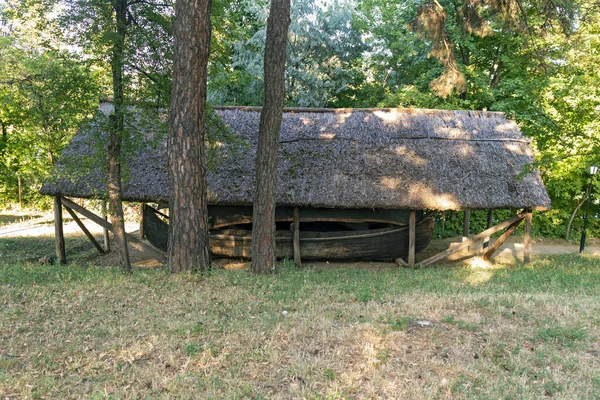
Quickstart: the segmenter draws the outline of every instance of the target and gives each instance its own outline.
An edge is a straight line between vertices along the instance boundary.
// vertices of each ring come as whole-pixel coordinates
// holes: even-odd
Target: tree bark
[[[3,122],[5,121],[0,120],[1,135],[0,138],[0,156],[4,156],[5,154],[6,149],[8,141],[7,125]]]
[[[253,206],[252,261],[252,268],[255,273],[264,273],[274,271],[276,266],[275,217],[275,193],[278,140],[281,126],[285,92],[285,67],[287,34],[290,23],[290,0],[271,0],[270,13],[267,23],[267,31],[264,61],[264,102],[260,120],[258,146],[256,158],[256,182]]]
[[[175,44],[175,58],[173,70],[173,85],[169,116],[168,149],[170,201],[170,219],[168,253],[168,264],[171,272],[206,270],[210,267],[205,150],[204,145],[206,96],[207,92],[207,71],[211,29],[210,18],[211,0],[177,0],[175,9],[176,19],[174,30]]]
[[[111,62],[114,103],[114,113],[110,117],[109,141],[107,154],[108,158],[107,176],[110,205],[111,222],[114,228],[114,239],[120,258],[120,264],[124,272],[130,272],[131,268],[124,222],[124,214],[122,204],[121,163],[120,164],[122,142],[124,131],[124,91],[123,72],[125,37],[127,32],[127,0],[113,0],[113,6],[116,16],[116,29],[111,58]]]

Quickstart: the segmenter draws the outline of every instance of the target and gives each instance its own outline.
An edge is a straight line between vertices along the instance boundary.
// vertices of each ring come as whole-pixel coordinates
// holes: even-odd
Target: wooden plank
[[[415,264],[416,232],[416,212],[413,210],[410,211],[409,220],[408,257],[408,266],[412,268]]]
[[[100,254],[104,254],[105,252],[104,250],[85,226],[83,223],[70,207],[65,206],[65,208],[80,228],[84,233]]]
[[[448,249],[421,262],[420,265],[424,267],[428,266],[453,254],[465,248],[470,246],[486,237],[490,236],[495,233],[501,230],[506,228],[517,221],[521,221],[525,217],[524,214],[519,214],[510,219],[501,223],[478,234],[465,241],[456,247],[451,249]]]
[[[408,225],[409,210],[365,209],[334,209],[303,207],[298,207],[301,215],[300,222],[323,222],[356,223],[373,222],[391,224],[401,226]],[[241,206],[219,206],[209,205],[208,209],[209,215],[209,225],[211,229],[217,229],[233,225],[247,224],[252,223],[252,208]],[[293,222],[294,218],[294,207],[281,206],[276,208],[276,214],[275,218],[277,222]],[[422,211],[418,211],[417,219],[421,220],[423,216]]]
[[[525,214],[524,235],[524,263],[531,263],[531,242],[532,220],[532,211],[528,209]]]
[[[64,197],[62,197],[62,201],[65,205],[99,225],[114,233],[112,224],[95,214]],[[140,241],[139,239],[132,235],[126,233],[129,242],[132,246],[141,251],[149,252],[153,258],[162,263],[166,264],[167,260],[166,256],[164,253],[157,249]]]
[[[106,253],[110,252],[110,241],[109,230],[105,228],[103,228],[103,233],[104,249]],[[106,201],[102,201],[102,216],[104,220],[108,221],[107,202]]]
[[[63,225],[62,206],[61,197],[55,195],[54,200],[54,210],[55,232],[55,240],[56,256],[58,261],[62,264],[66,264],[67,260],[66,259],[65,242],[64,238]]]
[[[299,229],[300,221],[299,214],[299,210],[296,206],[294,209],[294,229],[293,246],[293,250],[294,262],[297,267],[302,267],[300,247],[300,233]]]
[[[521,222],[520,219],[509,226],[503,234],[490,246],[488,250],[484,253],[483,258],[485,261],[489,261],[493,255],[499,248],[512,234]]]
[[[388,261],[408,257],[408,227],[376,229],[364,234],[356,231],[332,232],[311,232],[303,231],[300,240],[303,260],[339,260],[370,261],[383,260]],[[211,252],[215,255],[233,258],[249,257],[252,238],[252,231],[243,229],[228,229],[211,233],[210,239]],[[434,219],[430,217],[416,223],[416,252],[423,250],[430,243],[434,223]],[[293,257],[293,231],[277,231],[276,242],[277,258]]]
[[[492,227],[493,221],[493,215],[494,211],[493,209],[489,209],[488,211],[487,220],[487,224],[486,229],[488,229]],[[487,247],[488,249],[490,237],[485,237],[483,241],[483,251],[484,249],[484,252]]]

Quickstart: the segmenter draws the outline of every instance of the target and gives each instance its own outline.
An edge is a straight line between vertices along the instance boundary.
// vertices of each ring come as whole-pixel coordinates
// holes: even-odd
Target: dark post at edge
[[[591,200],[591,194],[594,175],[598,172],[598,167],[594,165],[590,167],[590,180],[588,188],[588,196],[585,215],[584,220],[584,224],[581,237],[579,253],[583,252],[585,247],[586,233],[587,228],[589,211]]]

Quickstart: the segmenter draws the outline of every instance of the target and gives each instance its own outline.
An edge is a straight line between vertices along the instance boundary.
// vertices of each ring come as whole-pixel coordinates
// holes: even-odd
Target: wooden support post
[[[493,225],[493,214],[494,210],[493,209],[489,209],[488,211],[487,220],[487,224],[486,229],[488,229],[492,227]],[[483,244],[483,250],[485,253],[485,249],[488,248],[490,238],[488,237],[484,239]]]
[[[109,231],[108,229],[104,227],[103,229],[103,233],[104,249],[106,253],[110,252],[110,240]],[[102,203],[102,218],[104,218],[104,220],[108,222],[107,202],[103,200]]]
[[[145,203],[140,203],[140,211],[139,209],[140,215],[139,234],[139,239],[141,240],[145,239],[144,224],[144,209]]]
[[[294,207],[294,227],[293,246],[293,250],[294,262],[297,267],[302,267],[300,247],[300,235],[299,226],[300,220],[299,215],[299,211],[298,207]]]
[[[531,242],[532,220],[532,210],[528,208],[525,212],[524,236],[524,263],[531,263]]]
[[[57,261],[62,264],[66,264],[67,260],[66,259],[65,242],[64,238],[63,227],[62,206],[61,197],[55,195],[54,200],[54,210],[55,232],[55,241],[56,253]]]
[[[65,206],[65,208],[70,215],[84,233],[100,254],[104,254],[105,252],[104,250],[85,226],[83,223],[70,207]]]
[[[446,230],[445,229],[446,216],[446,212],[445,210],[440,213],[442,214],[441,217],[442,231]]]
[[[469,236],[470,215],[470,210],[464,210],[463,237],[463,241],[467,239]]]
[[[476,235],[467,240],[454,248],[444,251],[425,260],[419,263],[424,267],[428,266],[453,254],[479,241],[486,237],[488,237],[497,232],[508,227],[512,224],[525,218],[525,214],[519,214],[506,221],[499,224]]]
[[[113,230],[113,225],[95,214],[64,197],[62,197],[63,204],[84,216],[99,225],[111,231]],[[141,251],[149,252],[153,258],[162,263],[166,264],[167,259],[164,253],[157,249],[140,241],[137,237],[126,233],[130,245]]]
[[[416,211],[411,209],[409,216],[409,233],[408,256],[408,266],[412,268],[415,264],[416,242]]]
[[[503,234],[490,246],[488,250],[484,253],[483,258],[485,261],[489,261],[493,255],[500,247],[512,234],[516,229],[521,222],[520,219],[509,226]]]

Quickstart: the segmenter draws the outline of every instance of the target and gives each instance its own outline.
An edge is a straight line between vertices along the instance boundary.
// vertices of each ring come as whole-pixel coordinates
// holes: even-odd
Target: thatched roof
[[[521,134],[515,122],[505,118],[504,114],[478,111],[453,111],[410,109],[345,109],[341,110],[289,109],[284,113],[280,141],[276,200],[279,205],[354,208],[394,208],[450,210],[496,208],[528,208],[545,209],[550,207],[550,200],[538,173],[525,170],[534,159],[529,143]],[[223,107],[216,110],[234,135],[247,140],[247,147],[236,144],[238,152],[234,157],[223,152],[208,175],[209,203],[227,205],[251,205],[254,184],[254,168],[260,112],[259,108]],[[147,145],[128,160],[128,176],[124,184],[123,200],[136,201],[166,201],[169,197],[165,138],[154,147]],[[79,171],[70,179],[59,176],[44,185],[41,193],[51,195],[59,194],[83,198],[105,196],[104,173],[99,162],[91,165],[77,161]],[[69,160],[81,160],[95,152],[92,142],[105,136],[99,123],[78,132],[64,152],[56,170],[58,176]],[[106,114],[113,108],[111,103],[102,103],[101,110]],[[151,129],[140,127],[148,138],[152,137]]]

